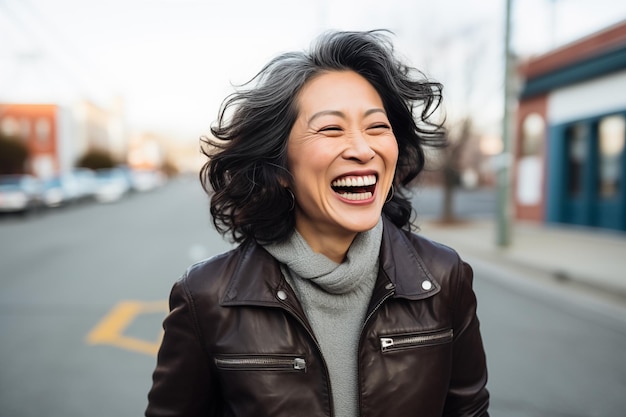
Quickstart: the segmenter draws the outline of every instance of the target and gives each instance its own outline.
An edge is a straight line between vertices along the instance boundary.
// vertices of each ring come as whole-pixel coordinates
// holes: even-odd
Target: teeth
[[[358,201],[363,200],[365,200],[371,198],[373,194],[370,192],[366,192],[364,193],[349,193],[341,194],[342,197],[348,200]]]
[[[368,176],[347,177],[336,180],[332,182],[332,186],[337,187],[357,187],[370,186],[376,184],[376,175],[366,175]]]

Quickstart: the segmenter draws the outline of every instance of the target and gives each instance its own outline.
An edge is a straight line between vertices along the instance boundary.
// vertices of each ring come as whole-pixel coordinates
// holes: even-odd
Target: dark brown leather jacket
[[[244,416],[333,416],[333,407],[328,370],[308,321],[293,291],[282,276],[278,262],[260,246],[249,243],[209,260],[193,265],[174,286],[170,298],[170,313],[164,322],[165,335],[160,350],[146,413],[147,417]],[[385,220],[380,257],[380,270],[361,335],[358,352],[359,409],[361,417],[444,416],[487,416],[488,401],[486,362],[476,312],[476,301],[472,286],[472,269],[449,248],[401,230]]]

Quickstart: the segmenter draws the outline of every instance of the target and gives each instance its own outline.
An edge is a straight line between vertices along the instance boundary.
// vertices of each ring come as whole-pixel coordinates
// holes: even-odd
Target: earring
[[[387,198],[385,202],[386,203],[390,202],[393,199],[394,195],[394,186],[395,185],[391,184],[390,193]]]
[[[288,188],[285,188],[291,197],[291,206],[289,210],[288,211],[290,212],[294,210],[295,206],[295,196],[292,191]]]

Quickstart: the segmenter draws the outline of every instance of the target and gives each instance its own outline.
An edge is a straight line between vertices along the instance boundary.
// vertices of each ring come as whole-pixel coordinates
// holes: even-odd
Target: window
[[[583,173],[587,142],[589,137],[588,125],[582,123],[578,123],[571,126],[566,129],[567,163],[567,188],[569,196],[573,197],[577,197],[581,195],[583,188]]]
[[[50,139],[51,129],[50,122],[45,118],[39,118],[36,122],[35,127],[36,137],[38,142],[45,144],[49,143]]]
[[[30,121],[29,119],[24,117],[25,118],[21,118],[20,123],[20,127],[21,137],[25,140],[23,141],[28,141],[28,139],[30,135]]]
[[[626,123],[623,116],[609,116],[600,120],[598,127],[598,192],[601,198],[611,198],[618,194],[620,187],[620,182],[623,181],[621,169],[621,162],[625,141]]]
[[[543,117],[537,113],[532,113],[525,117],[522,127],[522,145],[521,152],[522,156],[534,156],[539,155],[544,141],[545,131],[545,123]]]
[[[18,122],[15,118],[11,116],[6,116],[8,117],[3,118],[0,126],[2,133],[8,136],[15,136],[19,135],[19,126]]]
[[[519,204],[529,206],[541,204],[543,174],[542,169],[542,149],[545,138],[545,123],[543,117],[537,113],[531,113],[524,118],[522,126],[522,131],[520,155],[517,166],[517,200]]]

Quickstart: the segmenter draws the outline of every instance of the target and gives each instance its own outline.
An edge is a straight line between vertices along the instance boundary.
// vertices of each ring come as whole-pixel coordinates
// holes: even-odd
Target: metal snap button
[[[395,288],[395,285],[392,283],[388,283],[385,287],[385,289],[390,290]]]
[[[423,281],[421,285],[423,289],[427,291],[431,289],[432,289],[432,283],[429,281]]]
[[[280,289],[277,293],[277,296],[280,300],[284,300],[283,301],[287,299],[287,295],[285,291],[281,290]]]

